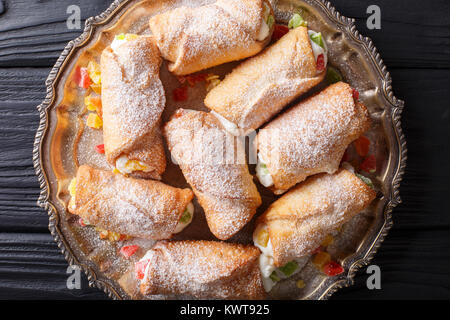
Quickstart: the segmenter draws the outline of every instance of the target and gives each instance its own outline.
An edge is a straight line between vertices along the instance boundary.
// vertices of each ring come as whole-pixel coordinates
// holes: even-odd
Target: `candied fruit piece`
[[[322,269],[324,265],[331,261],[331,257],[329,253],[321,251],[314,256],[313,261],[314,265],[320,269]]]
[[[132,245],[128,246],[124,246],[120,249],[120,253],[126,258],[129,258],[135,254],[139,248],[139,246],[137,245]]]
[[[330,235],[327,235],[325,239],[323,241],[321,245],[322,247],[326,247],[332,244],[334,240],[333,236],[329,234]]]
[[[329,262],[323,266],[323,271],[326,275],[331,276],[335,276],[340,274],[344,272],[344,270],[342,266],[338,263],[334,261],[331,261]]]
[[[150,260],[142,260],[144,261],[140,261],[135,264],[135,270],[136,278],[140,280],[142,280],[143,279],[145,275],[145,271],[147,267],[148,263],[149,265]]]
[[[300,279],[300,281],[299,279],[296,283],[297,288],[301,289],[305,287],[306,285],[304,281]]]
[[[266,229],[262,229],[258,234],[257,236],[257,240],[258,244],[259,244],[263,247],[267,247],[269,239],[269,234],[267,230]]]
[[[99,65],[94,61],[91,61],[88,63],[87,70],[90,78],[94,84],[99,85],[101,84],[101,70]]]
[[[95,129],[99,129],[103,126],[103,122],[101,118],[96,114],[92,113],[90,113],[87,119],[86,123],[88,127]]]
[[[76,178],[73,178],[70,183],[68,189],[71,197],[75,197],[76,193]]]

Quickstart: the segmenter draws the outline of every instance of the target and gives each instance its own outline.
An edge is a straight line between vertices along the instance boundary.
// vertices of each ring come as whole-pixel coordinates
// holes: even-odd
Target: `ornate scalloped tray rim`
[[[360,268],[369,264],[392,226],[392,209],[402,202],[399,195],[399,186],[406,168],[407,153],[406,140],[401,127],[401,116],[404,106],[404,102],[394,96],[392,88],[392,78],[371,39],[363,36],[357,30],[353,19],[342,16],[327,0],[312,0],[322,7],[329,18],[345,29],[352,39],[363,46],[375,66],[383,82],[383,94],[392,107],[391,119],[394,126],[399,156],[394,172],[390,197],[385,201],[384,212],[384,222],[382,227],[369,248],[363,252],[356,252],[350,260],[345,261],[345,266],[349,268],[347,273],[325,281],[307,299],[327,299],[339,289],[353,284],[355,274]],[[59,248],[70,265],[77,265],[81,267],[88,277],[89,285],[104,291],[111,299],[122,299],[121,294],[108,282],[100,279],[89,265],[83,264],[76,258],[59,227],[59,216],[55,207],[49,199],[49,183],[43,167],[41,154],[44,141],[48,132],[48,112],[55,102],[55,85],[59,79],[60,72],[64,67],[69,58],[88,40],[96,25],[105,23],[114,17],[115,13],[132,0],[116,0],[100,15],[86,19],[84,32],[77,38],[69,42],[61,54],[51,71],[46,81],[47,94],[44,100],[37,108],[40,115],[40,121],[35,138],[33,150],[33,163],[39,182],[41,191],[37,203],[41,207],[48,211],[49,219],[49,229]]]

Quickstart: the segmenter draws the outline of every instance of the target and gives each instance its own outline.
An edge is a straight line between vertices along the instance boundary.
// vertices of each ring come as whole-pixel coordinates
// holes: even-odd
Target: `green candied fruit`
[[[296,28],[300,26],[307,27],[307,23],[302,17],[300,14],[297,13],[293,15],[289,22],[288,26],[291,30],[292,29]]]
[[[343,80],[341,75],[339,72],[339,71],[332,67],[328,67],[326,77],[326,79],[329,85],[336,83],[337,83]]]
[[[367,185],[373,189],[374,189],[374,186],[370,178],[364,176],[360,174],[356,173],[355,175],[359,178]]]
[[[310,36],[311,40],[318,45],[323,48],[324,48],[324,44],[322,36],[323,35],[319,32],[320,33],[315,33]]]
[[[121,33],[123,34],[116,35],[115,39],[118,40],[125,40],[125,34]]]
[[[290,261],[292,262],[289,262],[285,265],[279,268],[279,269],[284,275],[288,277],[292,275],[297,269],[298,268],[298,264],[294,261]]]
[[[179,221],[182,223],[188,223],[191,218],[192,217],[190,211],[189,213],[188,209],[185,209],[185,210],[181,217]]]
[[[270,276],[269,276],[272,281],[277,282],[281,280],[281,278],[277,275],[275,271],[274,270]]]
[[[269,173],[269,171],[265,163],[260,163],[260,166],[262,170],[263,174],[264,174],[268,175]]]
[[[269,15],[267,19],[267,24],[269,28],[270,29],[271,29],[275,22],[275,20],[273,15]]]

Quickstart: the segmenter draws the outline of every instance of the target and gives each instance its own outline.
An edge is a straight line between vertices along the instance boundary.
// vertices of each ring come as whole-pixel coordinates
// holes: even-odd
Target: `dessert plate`
[[[86,272],[90,285],[100,288],[113,299],[142,299],[132,275],[132,264],[154,243],[137,239],[125,240],[141,247],[140,252],[129,260],[123,258],[118,252],[120,248],[117,241],[101,240],[97,231],[91,227],[81,227],[77,218],[66,211],[69,198],[68,186],[76,171],[77,165],[88,164],[101,168],[109,168],[103,156],[94,151],[95,146],[102,143],[101,130],[85,130],[84,92],[77,87],[73,79],[77,67],[85,67],[92,59],[98,63],[102,50],[111,43],[115,35],[122,33],[149,34],[148,20],[152,15],[179,6],[197,6],[212,2],[212,0],[116,0],[106,11],[97,16],[88,19],[83,34],[68,44],[54,66],[46,82],[47,96],[39,107],[40,121],[34,145],[33,158],[41,189],[38,205],[47,210],[49,215],[49,229],[68,262],[79,266]],[[391,210],[400,203],[399,187],[406,163],[406,144],[400,121],[404,103],[395,97],[392,91],[391,77],[371,40],[359,34],[354,25],[354,21],[339,14],[328,1],[316,0],[272,0],[277,23],[286,24],[294,13],[300,12],[311,28],[323,34],[329,49],[329,65],[338,70],[344,80],[360,92],[360,99],[369,109],[373,123],[367,135],[372,143],[371,151],[377,158],[377,172],[371,175],[378,193],[377,198],[367,210],[346,224],[328,250],[344,266],[345,272],[337,276],[328,277],[317,270],[311,261],[295,276],[278,284],[271,293],[273,299],[325,299],[338,289],[352,284],[354,275],[359,268],[369,263],[392,225]],[[162,121],[167,121],[172,113],[179,107],[207,110],[202,103],[207,89],[200,83],[189,89],[189,99],[184,102],[175,102],[171,94],[180,84],[178,79],[167,71],[167,64],[162,64],[161,75],[167,98],[167,104]],[[208,228],[200,207],[196,204],[196,214],[191,226],[173,239],[214,239]],[[176,187],[187,187],[179,168],[170,160],[162,181]],[[254,220],[229,241],[251,243]],[[263,201],[257,217],[276,199],[270,191],[258,185]],[[205,71],[222,77],[238,64],[230,63]],[[301,288],[295,285],[298,279],[304,280],[305,286]],[[156,298],[191,298],[160,296]],[[314,90],[325,87],[326,82]],[[254,173],[254,165],[249,169]]]

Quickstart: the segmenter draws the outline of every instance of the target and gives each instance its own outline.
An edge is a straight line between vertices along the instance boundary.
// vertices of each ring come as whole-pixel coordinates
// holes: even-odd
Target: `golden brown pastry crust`
[[[150,172],[134,171],[133,175],[146,178],[160,179],[166,167],[166,162],[160,127],[160,118],[165,106],[165,98],[164,89],[159,77],[159,70],[162,59],[153,37],[141,36],[134,40],[129,41],[121,45],[115,52],[109,47],[104,50],[101,57],[102,89],[103,121],[103,130],[106,158],[113,167],[120,156],[125,155],[131,160],[141,161],[151,168]]]
[[[140,286],[141,293],[145,295],[165,294],[188,295],[197,298],[236,299],[264,299],[266,295],[262,283],[258,262],[260,251],[255,246],[209,241],[161,241],[156,244],[146,256],[151,260],[146,270],[146,276]]]
[[[283,193],[296,184],[303,181],[309,176],[322,172],[333,173],[338,170],[341,159],[348,145],[369,129],[370,125],[369,113],[364,105],[354,102],[352,89],[348,84],[341,82],[332,85],[320,93],[298,104],[271,122],[264,128],[259,131],[257,138],[258,150],[274,182],[273,190],[278,194]]]
[[[192,73],[228,62],[243,59],[256,54],[262,50],[270,40],[273,29],[272,27],[267,38],[262,41],[257,40],[258,32],[261,27],[264,11],[264,2],[268,5],[273,16],[273,11],[268,1],[258,0],[219,0],[213,4],[202,6],[196,8],[182,7],[154,16],[150,20],[150,27],[153,34],[156,38],[163,57],[170,61],[169,70],[178,75],[184,75]]]
[[[296,258],[310,254],[320,245],[327,235],[336,230],[346,222],[366,208],[376,198],[376,192],[355,175],[347,170],[341,169],[336,174],[322,174],[311,177],[290,191],[273,203],[263,215],[259,217],[257,223],[267,225],[269,236],[273,250],[274,264],[278,267],[282,266]]]
[[[169,186],[157,181],[128,178],[120,174],[115,174],[109,171],[98,170],[84,165],[79,167],[76,180],[75,208],[69,208],[73,214],[77,214],[88,223],[107,230],[135,237],[158,240],[171,238],[179,221],[186,207],[193,200],[193,192],[189,189],[180,189]]]
[[[249,222],[261,204],[261,198],[250,174],[244,158],[239,162],[234,159],[222,158],[213,158],[224,154],[224,150],[228,151],[228,155],[245,155],[243,147],[234,137],[225,131],[217,119],[209,113],[179,109],[165,127],[164,131],[172,156],[180,166],[185,177],[195,193],[200,204],[204,210],[210,230],[218,238],[222,240],[228,239],[238,232],[243,226]]]
[[[306,27],[298,27],[287,34],[275,43],[256,56],[245,61],[236,68],[217,86],[209,92],[205,99],[205,105],[245,131],[258,128],[271,118],[290,102],[321,82],[325,76],[325,72],[318,74],[314,55]]]

